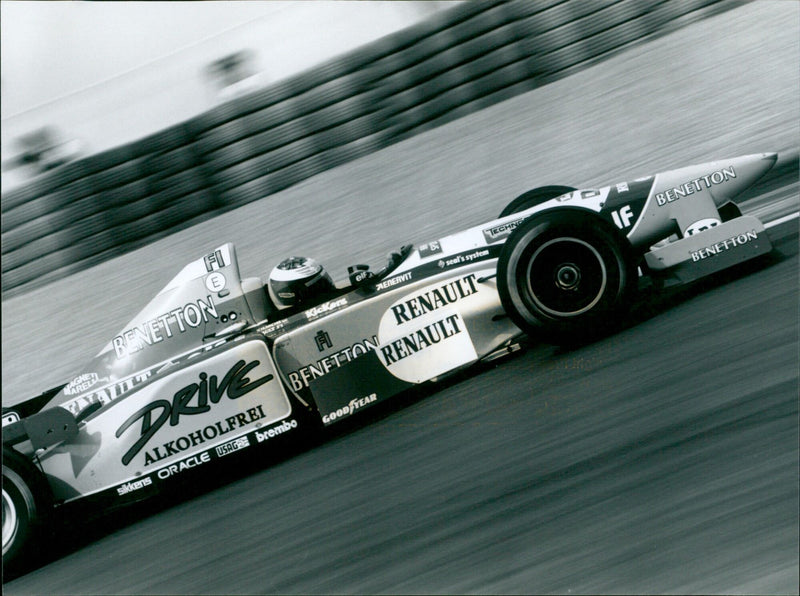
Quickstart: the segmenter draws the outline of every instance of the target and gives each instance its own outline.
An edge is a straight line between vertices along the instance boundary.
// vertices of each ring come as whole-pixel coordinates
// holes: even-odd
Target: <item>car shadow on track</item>
[[[742,279],[779,264],[794,257],[790,254],[785,253],[776,247],[772,252],[747,262],[743,263],[688,284],[662,289],[656,284],[646,282],[640,287],[639,296],[628,315],[621,325],[620,330],[636,326],[648,320],[664,313],[694,298]]]
[[[292,459],[321,445],[358,431],[436,393],[445,387],[472,377],[491,365],[479,365],[478,367],[454,374],[443,383],[429,383],[408,391],[387,402],[380,403],[354,417],[343,420],[332,427],[323,428],[321,424],[284,437],[279,437],[235,460],[221,465],[218,460],[212,469],[183,471],[183,482],[147,499],[109,509],[94,503],[81,502],[56,512],[48,542],[37,555],[37,559],[19,571],[4,573],[3,584],[49,565],[148,518],[161,514],[173,507],[219,490],[226,490],[231,484]]]
[[[46,566],[126,528],[178,505],[227,486],[267,468],[277,465],[313,448],[320,443],[321,438],[297,431],[294,436],[278,437],[272,440],[270,447],[258,446],[245,456],[230,460],[221,465],[218,460],[212,468],[200,471],[189,470],[182,473],[182,482],[168,487],[161,493],[141,501],[108,508],[108,503],[82,502],[57,510],[53,517],[48,542],[38,551],[36,559],[17,571],[4,569],[3,584]]]

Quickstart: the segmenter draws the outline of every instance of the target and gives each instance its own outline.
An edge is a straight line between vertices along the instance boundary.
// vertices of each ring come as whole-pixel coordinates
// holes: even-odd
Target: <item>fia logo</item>
[[[324,351],[327,348],[332,348],[332,342],[328,333],[324,331],[320,330],[315,337],[315,342],[317,347],[320,352]]]
[[[207,271],[210,272],[223,268],[226,265],[223,258],[222,253],[220,250],[215,251],[215,252],[204,257],[204,261]]]

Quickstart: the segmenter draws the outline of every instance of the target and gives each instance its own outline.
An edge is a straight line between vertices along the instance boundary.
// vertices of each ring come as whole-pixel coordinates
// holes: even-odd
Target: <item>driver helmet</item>
[[[312,258],[294,256],[283,260],[271,271],[269,278],[269,292],[272,299],[278,308],[289,308],[318,297],[333,290],[334,286],[331,278],[322,266]]]

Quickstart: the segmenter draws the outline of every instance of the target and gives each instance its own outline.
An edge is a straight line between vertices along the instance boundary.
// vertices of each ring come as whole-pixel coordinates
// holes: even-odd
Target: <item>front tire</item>
[[[566,209],[559,211],[550,211],[530,218],[517,228],[506,241],[498,263],[498,290],[503,306],[510,317],[524,332],[553,344],[572,344],[592,340],[618,327],[629,307],[631,298],[638,281],[632,249],[626,239],[606,222],[589,213]]]
[[[2,467],[2,525],[3,565],[5,569],[14,572],[20,571],[32,560],[35,545],[42,534],[49,511],[49,502],[41,475],[28,460],[9,448],[4,448]]]

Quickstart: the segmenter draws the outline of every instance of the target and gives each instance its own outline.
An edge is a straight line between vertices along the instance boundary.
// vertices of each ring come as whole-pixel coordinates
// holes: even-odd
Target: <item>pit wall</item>
[[[4,297],[26,291],[123,253],[180,229],[279,191],[320,172],[560,78],[607,57],[627,45],[742,4],[731,0],[517,0],[509,2],[487,1],[463,3],[414,26],[381,39],[293,77],[225,103],[201,115],[134,142],[59,167],[1,196],[2,289]]]

